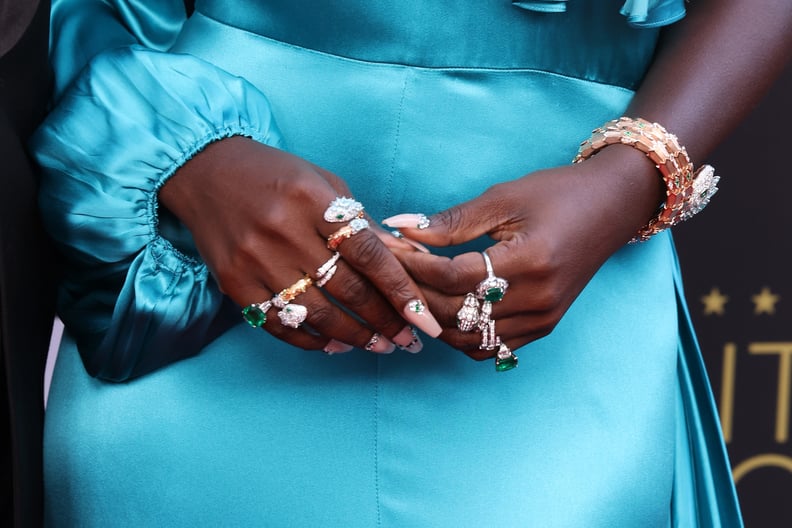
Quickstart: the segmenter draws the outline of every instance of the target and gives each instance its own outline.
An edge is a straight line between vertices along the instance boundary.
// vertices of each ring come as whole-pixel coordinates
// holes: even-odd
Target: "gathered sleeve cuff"
[[[625,0],[620,10],[621,14],[626,17],[629,24],[637,28],[655,28],[671,24],[683,18],[686,12],[685,5],[685,0]],[[575,0],[532,0],[524,1],[512,0],[512,4],[518,7],[532,11],[547,13],[561,13],[566,11],[568,1],[574,2]]]
[[[225,325],[222,304],[228,304],[195,251],[181,251],[161,235],[156,193],[175,171],[212,141],[240,134],[277,148],[282,143],[266,97],[253,85],[191,55],[160,52],[134,46],[103,53],[91,62],[32,138],[31,149],[43,172],[39,201],[46,226],[66,258],[58,312],[78,344],[86,367],[91,375],[117,381],[134,377],[195,353]],[[191,240],[188,232],[177,238]]]

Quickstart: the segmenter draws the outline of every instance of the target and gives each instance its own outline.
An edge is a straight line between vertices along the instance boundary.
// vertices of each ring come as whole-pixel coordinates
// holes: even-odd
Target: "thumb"
[[[385,219],[381,222],[386,226],[402,230],[406,236],[413,240],[433,246],[449,246],[464,243],[475,239],[494,230],[502,221],[502,205],[488,192],[476,198],[445,210],[429,217],[421,213],[409,213],[399,214]]]

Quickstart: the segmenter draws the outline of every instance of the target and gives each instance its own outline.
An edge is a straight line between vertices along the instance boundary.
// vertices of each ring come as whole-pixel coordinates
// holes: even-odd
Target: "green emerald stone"
[[[498,358],[496,361],[496,372],[502,372],[507,371],[517,367],[518,363],[518,358],[516,355],[512,355],[507,358],[502,359]]]
[[[497,302],[503,299],[505,293],[503,289],[499,287],[492,287],[485,290],[484,300],[491,302]]]
[[[243,318],[247,321],[250,326],[256,328],[260,327],[266,322],[267,318],[266,313],[262,311],[259,307],[254,305],[246,306],[242,311]]]

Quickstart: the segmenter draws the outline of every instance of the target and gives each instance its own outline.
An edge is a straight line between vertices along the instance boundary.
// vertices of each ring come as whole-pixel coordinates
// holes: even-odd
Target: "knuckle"
[[[533,330],[533,334],[537,335],[537,339],[548,336],[556,327],[560,320],[560,316],[554,313],[551,313],[539,320]]]
[[[336,310],[327,303],[317,303],[309,307],[308,316],[308,321],[314,326],[318,328],[332,328],[337,321],[338,317]]]
[[[555,313],[563,303],[563,297],[560,288],[546,283],[542,288],[535,292],[534,301],[534,308],[539,311],[544,312]]]
[[[359,275],[355,274],[350,277],[344,284],[344,295],[343,297],[345,305],[354,310],[358,309],[367,303],[372,291],[370,284]]]
[[[383,252],[384,248],[378,237],[368,229],[367,229],[354,236],[354,244],[351,245],[352,249],[349,255],[345,255],[346,259],[355,263],[356,266],[368,269],[377,269],[382,263],[384,259]]]
[[[440,214],[440,223],[445,226],[448,231],[452,233],[455,233],[461,230],[465,224],[465,215],[464,210],[460,207],[453,207],[448,209]]]

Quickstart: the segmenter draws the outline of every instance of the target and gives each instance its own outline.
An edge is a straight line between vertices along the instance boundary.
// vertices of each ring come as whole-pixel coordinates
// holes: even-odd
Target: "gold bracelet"
[[[691,217],[703,209],[717,190],[718,177],[710,165],[704,165],[695,171],[684,147],[680,145],[676,136],[670,133],[661,125],[638,118],[621,117],[594,130],[590,138],[582,142],[573,163],[578,163],[594,155],[606,146],[619,143],[631,146],[643,152],[655,165],[661,174],[666,188],[666,199],[660,207],[657,213],[638,233],[630,242],[644,241],[663,230]]]

